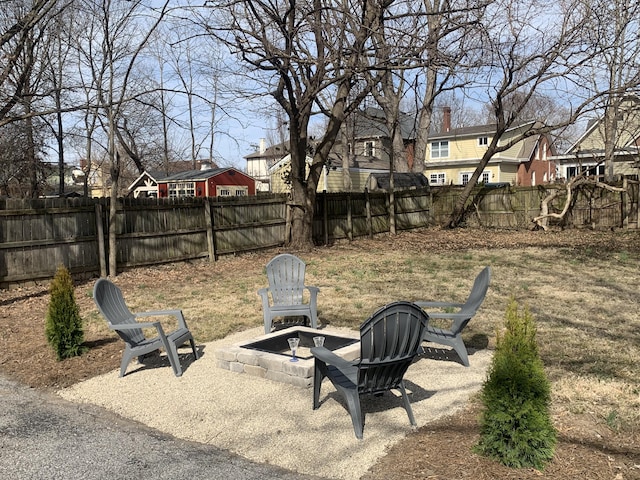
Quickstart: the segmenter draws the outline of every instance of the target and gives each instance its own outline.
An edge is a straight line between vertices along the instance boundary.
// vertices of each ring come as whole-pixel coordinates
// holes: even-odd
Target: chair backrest
[[[302,303],[303,297],[306,265],[302,260],[295,256],[290,254],[280,254],[269,261],[266,266],[266,271],[270,291],[274,305],[298,305]]]
[[[134,314],[128,309],[121,291],[117,286],[107,279],[101,277],[94,286],[93,295],[94,301],[100,312],[106,319],[110,328],[123,324],[131,324],[136,323]],[[133,329],[125,331],[116,330],[116,333],[127,343],[133,346],[136,345],[145,339],[142,329]]]
[[[360,326],[361,347],[361,356],[358,366],[359,370],[358,387],[360,393],[373,393],[396,388],[402,380],[404,375],[416,356],[429,320],[428,314],[418,306],[410,302],[400,301],[386,305],[377,311]]]
[[[489,266],[487,266],[477,275],[468,298],[461,310],[461,312],[469,312],[473,315],[480,307],[483,302],[489,287],[491,270]]]

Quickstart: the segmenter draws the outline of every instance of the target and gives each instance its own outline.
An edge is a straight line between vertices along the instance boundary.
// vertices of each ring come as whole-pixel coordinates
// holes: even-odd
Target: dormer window
[[[375,152],[374,146],[374,142],[372,141],[368,141],[366,142],[365,143],[365,156],[372,157],[374,156]]]

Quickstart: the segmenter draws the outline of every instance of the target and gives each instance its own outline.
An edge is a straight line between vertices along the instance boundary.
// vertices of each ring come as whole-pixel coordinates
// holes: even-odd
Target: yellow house
[[[461,185],[467,184],[496,133],[495,126],[485,125],[450,129],[445,117],[444,132],[430,135],[425,160],[425,173],[431,186],[448,184]],[[551,145],[546,135],[535,135],[517,142],[509,148],[493,156],[483,171],[479,181],[485,183],[506,183],[516,185],[532,185],[555,181],[555,165],[551,160]],[[535,124],[531,121],[508,129],[499,140],[499,145],[505,145],[521,135]]]
[[[370,177],[372,173],[388,173],[389,169],[388,162],[372,158],[364,161],[356,162],[354,166],[349,168],[349,174],[351,185],[350,191],[360,192],[369,187]],[[329,166],[324,166],[318,184],[317,191],[321,192],[325,191],[330,192],[344,192],[344,169],[333,157],[329,162]],[[290,172],[290,155],[286,155],[269,169],[270,176],[271,190],[274,193],[286,193],[290,191],[290,186],[288,179]],[[309,172],[309,166],[312,161],[312,157],[307,157],[307,176]]]
[[[626,96],[616,113],[616,130],[614,134],[613,163],[613,175],[618,176],[638,175],[640,166],[640,98],[633,96]],[[605,141],[604,118],[599,118],[590,122],[582,136],[561,155],[554,157],[559,164],[559,175],[566,180],[584,171],[591,175],[605,175]]]

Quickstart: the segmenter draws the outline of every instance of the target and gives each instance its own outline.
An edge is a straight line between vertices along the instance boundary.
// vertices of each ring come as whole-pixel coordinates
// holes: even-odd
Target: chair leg
[[[198,361],[199,357],[194,339],[192,336],[189,340],[194,356],[194,359]]]
[[[168,340],[164,337],[163,341],[165,348],[166,353],[173,370],[175,376],[180,377],[182,374],[182,370],[177,350],[177,346],[175,342]]]
[[[417,426],[414,416],[410,402],[405,387],[404,382],[401,382],[398,388],[401,391],[404,407],[407,412],[410,422],[412,426]]]
[[[360,397],[357,389],[351,390],[341,389],[348,406],[349,413],[350,413],[355,434],[358,439],[363,439],[363,428],[364,424],[362,414],[360,402]]]
[[[264,326],[265,334],[267,334],[271,333],[272,323],[272,317],[265,313],[264,318]]]
[[[456,351],[462,362],[465,367],[469,367],[469,363],[467,350],[465,345],[461,337],[457,336],[452,343],[453,343],[453,347],[455,351]]]
[[[118,376],[122,377],[125,376],[126,371],[129,364],[132,358],[131,352],[130,351],[128,347],[127,347],[123,353],[123,356],[121,362],[120,371],[120,375]]]
[[[319,400],[321,385],[325,375],[321,366],[318,365],[319,360],[316,360],[314,370],[314,380],[313,403],[313,410],[319,409]]]

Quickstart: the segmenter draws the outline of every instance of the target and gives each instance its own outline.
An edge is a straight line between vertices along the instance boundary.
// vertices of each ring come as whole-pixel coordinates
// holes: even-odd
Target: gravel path
[[[286,480],[313,480],[308,477],[270,465],[258,464],[216,447],[178,439],[121,417],[94,405],[71,403],[55,395],[30,388],[0,376],[0,478],[18,480],[48,480],[53,479],[76,480],[174,479],[189,478],[205,480],[271,480],[275,478]]]
[[[58,393],[64,399],[101,406],[125,418],[131,419],[179,438],[225,449],[255,462],[275,465],[301,473],[335,479],[355,480],[361,477],[390,447],[412,431],[400,399],[391,394],[376,398],[363,397],[363,410],[365,414],[364,440],[358,441],[353,432],[350,417],[328,379],[323,384],[320,409],[312,411],[312,391],[248,375],[231,372],[217,367],[214,352],[217,348],[261,335],[260,327],[204,345],[202,357],[188,367],[182,377],[176,379],[170,368],[142,368],[120,379],[117,371],[88,380]],[[491,359],[491,352],[483,350],[470,354],[471,367],[466,368],[456,362],[422,358],[411,366],[405,378],[415,416],[419,427],[464,406],[471,395],[480,389]]]

